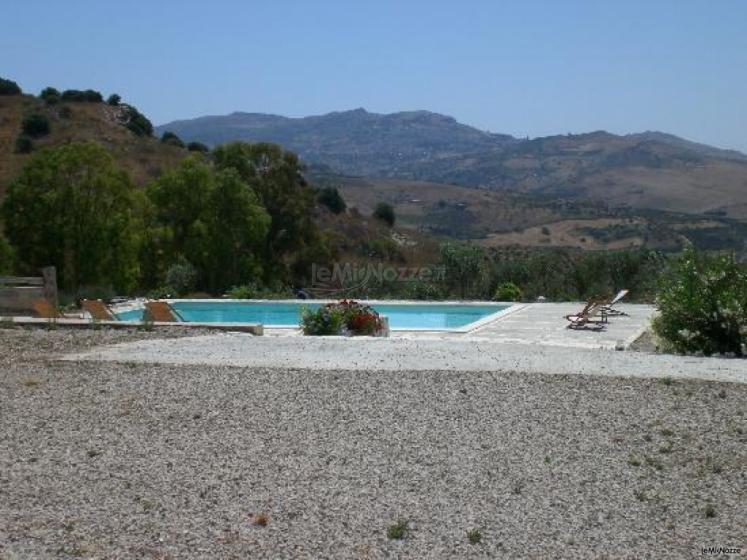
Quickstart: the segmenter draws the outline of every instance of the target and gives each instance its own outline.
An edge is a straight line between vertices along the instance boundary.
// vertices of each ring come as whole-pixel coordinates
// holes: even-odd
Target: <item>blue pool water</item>
[[[269,327],[276,326],[299,326],[301,311],[303,307],[314,309],[322,305],[318,303],[260,302],[244,302],[228,301],[200,302],[180,301],[171,304],[186,322],[225,322],[258,323]],[[391,329],[458,329],[505,309],[510,306],[496,304],[474,305],[446,304],[374,304],[373,306],[379,313],[388,317]],[[117,314],[121,320],[141,320],[143,310],[134,310]]]

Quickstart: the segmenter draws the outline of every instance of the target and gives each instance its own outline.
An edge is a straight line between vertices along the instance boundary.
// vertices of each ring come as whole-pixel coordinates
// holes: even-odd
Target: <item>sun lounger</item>
[[[157,322],[179,322],[183,320],[176,310],[168,303],[164,301],[151,301],[145,303],[146,312],[152,321]]]
[[[624,312],[613,307],[623,299],[630,291],[626,289],[622,289],[624,290],[620,290],[616,296],[607,302],[603,303],[603,309],[606,315],[617,316],[627,316],[627,313]]]
[[[565,316],[566,320],[569,320],[568,328],[582,330],[603,330],[607,321],[607,317],[602,303],[593,299],[588,301],[584,307],[579,313]]]
[[[51,319],[56,319],[65,317],[47,300],[45,299],[37,299],[32,302],[33,309],[40,318]]]
[[[83,300],[82,305],[83,309],[90,314],[92,320],[97,321],[114,321],[118,320],[117,316],[100,300]]]

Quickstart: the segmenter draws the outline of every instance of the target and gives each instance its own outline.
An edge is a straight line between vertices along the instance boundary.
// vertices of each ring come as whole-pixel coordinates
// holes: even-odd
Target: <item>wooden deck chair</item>
[[[93,321],[117,321],[118,319],[116,315],[100,300],[86,300],[84,299],[81,304],[84,310],[89,313]]]
[[[164,301],[151,301],[145,303],[146,312],[154,322],[179,322],[184,320],[173,307],[168,303]]]
[[[616,296],[607,302],[603,303],[603,309],[606,315],[611,316],[627,316],[628,314],[624,312],[613,307],[623,299],[629,292],[626,288],[618,292]]]
[[[607,321],[606,314],[604,310],[603,304],[594,299],[592,299],[587,302],[582,310],[578,313],[565,316],[565,319],[569,321],[567,328],[582,330],[603,330]]]
[[[64,317],[48,300],[44,299],[37,299],[32,302],[32,308],[40,318],[51,319],[58,319]]]

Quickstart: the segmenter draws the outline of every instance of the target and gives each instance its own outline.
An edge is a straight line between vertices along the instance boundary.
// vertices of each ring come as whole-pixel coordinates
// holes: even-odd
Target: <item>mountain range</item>
[[[238,112],[222,116],[209,116],[171,122],[157,127],[157,132],[172,131],[186,141],[199,141],[211,145],[235,140],[276,142],[297,153],[311,166],[342,175],[452,184],[563,198],[585,198],[602,201],[613,206],[699,214],[706,213],[747,220],[747,155],[694,142],[661,132],[616,135],[603,131],[525,139],[488,132],[460,123],[451,117],[427,111],[416,111],[382,114],[356,109],[317,116],[294,118],[266,114]]]

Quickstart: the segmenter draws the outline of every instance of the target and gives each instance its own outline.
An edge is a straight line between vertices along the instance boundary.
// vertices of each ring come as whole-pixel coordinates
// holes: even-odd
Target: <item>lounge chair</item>
[[[594,299],[592,299],[587,302],[582,310],[578,313],[565,316],[569,323],[567,327],[573,329],[595,330],[596,331],[603,330],[607,321],[607,317],[602,303]]]
[[[84,299],[81,304],[84,310],[90,314],[92,320],[97,321],[117,321],[118,319],[116,315],[100,300],[86,300]]]
[[[184,320],[173,307],[168,303],[164,301],[151,301],[145,303],[146,312],[152,321],[157,322],[179,322]]]
[[[629,292],[626,288],[618,292],[616,296],[607,302],[602,304],[605,314],[611,316],[627,316],[628,314],[624,312],[613,307],[623,299]]]
[[[40,318],[51,319],[57,319],[65,317],[52,303],[45,299],[37,299],[32,302],[32,308]]]

